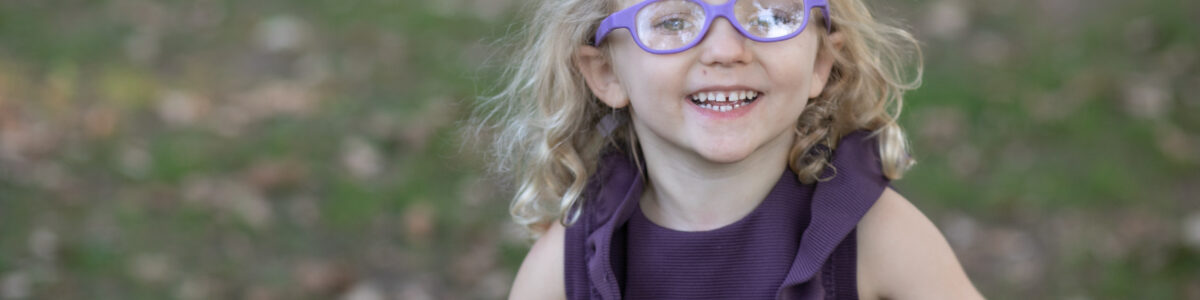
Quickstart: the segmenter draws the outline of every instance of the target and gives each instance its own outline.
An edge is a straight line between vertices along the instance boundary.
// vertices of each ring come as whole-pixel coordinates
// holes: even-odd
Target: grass
[[[269,299],[331,298],[366,284],[388,293],[430,294],[435,298],[495,298],[501,296],[529,246],[507,218],[507,196],[482,173],[486,160],[464,150],[457,131],[477,98],[499,85],[499,67],[506,63],[495,42],[519,27],[521,2],[499,5],[495,14],[480,3],[395,1],[212,1],[11,1],[0,4],[0,279],[29,277],[31,298],[78,299],[246,298]],[[1089,3],[1085,14],[1047,8],[964,1],[969,24],[960,36],[934,37],[923,24],[931,1],[911,1],[887,9],[911,27],[922,41],[927,59],[923,87],[907,95],[901,123],[909,132],[919,163],[897,187],[946,231],[954,216],[965,216],[977,225],[970,240],[954,240],[965,267],[988,296],[999,298],[1196,298],[1200,252],[1178,238],[1183,219],[1200,211],[1190,192],[1200,180],[1200,163],[1171,153],[1200,150],[1200,105],[1191,98],[1200,77],[1200,23],[1196,5],[1166,1]],[[1165,109],[1147,116],[1131,111],[1138,83],[1165,97]],[[270,51],[259,32],[268,30],[275,23],[299,32],[296,43]],[[1029,278],[1011,276],[1003,260],[1028,256],[1042,263]],[[171,119],[166,97],[174,92],[189,95],[182,107],[193,118]],[[38,231],[52,234],[47,253],[35,253]],[[156,258],[166,261],[166,275],[151,273]],[[1034,249],[1032,256],[1004,252],[996,249]],[[1173,135],[1190,138],[1191,144],[1170,142]],[[279,101],[246,104],[275,94]]]

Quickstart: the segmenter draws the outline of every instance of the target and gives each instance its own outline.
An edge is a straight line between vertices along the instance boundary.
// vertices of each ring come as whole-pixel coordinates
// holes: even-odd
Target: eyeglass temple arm
[[[825,21],[827,32],[832,32],[832,18],[829,13],[829,5],[827,0],[808,0],[812,3],[811,7],[820,7],[822,12],[823,18]]]
[[[592,46],[599,46],[603,38],[610,32],[616,29],[614,26],[614,23],[617,18],[617,14],[613,14],[604,19],[599,26],[594,38]]]

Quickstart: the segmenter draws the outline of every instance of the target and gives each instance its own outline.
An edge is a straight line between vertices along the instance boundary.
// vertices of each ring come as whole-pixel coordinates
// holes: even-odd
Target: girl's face
[[[683,52],[661,55],[648,53],[637,45],[627,30],[613,31],[605,40],[612,55],[602,55],[601,50],[586,45],[579,53],[579,66],[593,91],[607,105],[619,108],[629,105],[635,128],[643,147],[669,147],[670,152],[694,154],[712,163],[732,163],[746,158],[762,146],[778,139],[790,139],[799,116],[809,100],[820,94],[827,80],[833,60],[826,55],[818,55],[818,31],[825,29],[813,22],[799,35],[788,40],[765,43],[753,41],[742,35],[724,18],[716,19],[699,44]],[[622,9],[640,2],[636,0],[620,1]],[[710,4],[719,4],[725,1],[709,0]],[[829,37],[836,45],[836,33]]]

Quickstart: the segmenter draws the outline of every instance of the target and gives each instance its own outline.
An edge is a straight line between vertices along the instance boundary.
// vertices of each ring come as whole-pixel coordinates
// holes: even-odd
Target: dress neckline
[[[723,234],[731,231],[735,231],[739,228],[744,227],[749,220],[759,217],[763,214],[764,207],[768,207],[773,204],[767,202],[779,201],[783,201],[779,193],[781,185],[788,184],[785,180],[796,180],[797,175],[788,168],[784,168],[784,171],[770,191],[751,211],[732,222],[713,229],[692,231],[675,229],[660,224],[649,218],[645,213],[640,201],[633,201],[633,213],[630,222],[641,222],[647,225],[647,227],[656,232],[682,236],[692,236],[699,237]],[[803,186],[807,186],[801,183],[797,182],[791,184],[797,184]]]

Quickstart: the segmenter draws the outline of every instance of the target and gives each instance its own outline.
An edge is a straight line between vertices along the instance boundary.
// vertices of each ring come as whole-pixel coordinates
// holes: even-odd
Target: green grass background
[[[464,150],[458,132],[476,100],[499,84],[498,67],[505,63],[498,42],[520,26],[528,0],[361,0],[35,1],[0,1],[0,299],[404,299],[487,299],[503,297],[529,244],[507,217],[507,190],[482,174],[487,161]],[[876,14],[912,30],[923,43],[926,65],[923,87],[907,95],[902,119],[920,163],[896,186],[944,231],[976,285],[991,299],[1200,299],[1200,18],[1200,3],[1184,1],[1055,0],[1028,2],[953,0],[869,1]]]

